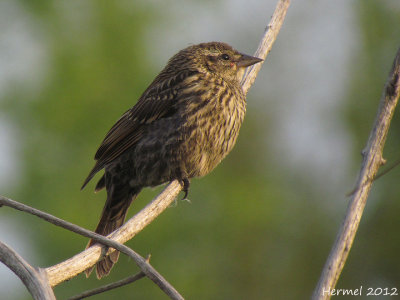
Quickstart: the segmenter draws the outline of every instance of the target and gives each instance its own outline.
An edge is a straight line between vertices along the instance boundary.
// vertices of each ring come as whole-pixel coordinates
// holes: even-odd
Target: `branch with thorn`
[[[377,173],[379,169],[385,162],[382,154],[390,124],[392,118],[400,95],[400,48],[396,55],[380,101],[377,115],[365,149],[362,152],[363,159],[355,188],[350,194],[352,197],[344,220],[323,270],[321,276],[313,294],[312,299],[330,299],[330,293],[324,293],[324,291],[331,290],[335,287],[345,263],[354,240],[368,196],[373,182],[377,177]]]

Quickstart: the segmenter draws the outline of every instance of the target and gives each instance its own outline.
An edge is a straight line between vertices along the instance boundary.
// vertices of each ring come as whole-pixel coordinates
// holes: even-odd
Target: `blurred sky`
[[[359,30],[354,11],[354,2],[346,0],[326,1],[303,0],[299,1],[293,0],[282,30],[250,93],[258,96],[256,102],[248,102],[248,111],[262,111],[270,120],[264,131],[266,158],[274,157],[278,165],[290,172],[299,173],[305,165],[309,173],[305,179],[322,194],[341,195],[337,203],[324,201],[322,205],[342,205],[345,200],[344,194],[351,189],[355,174],[350,172],[353,145],[341,116],[350,75],[348,67],[360,47]],[[163,13],[163,17],[147,29],[146,48],[154,69],[161,69],[173,54],[190,44],[214,40],[227,42],[242,52],[250,54],[254,52],[273,11],[277,1],[235,0],[207,1],[160,1],[153,0],[134,3]],[[16,1],[5,0],[0,3],[0,99],[8,91],[22,85],[31,93],[39,93],[45,83],[43,79],[51,70],[52,64],[47,53],[47,29]],[[0,112],[0,193],[7,196],[21,179],[20,140],[17,126],[4,113]],[[85,20],[90,20],[92,5],[96,2],[76,1],[57,1],[61,14],[71,26],[71,30],[80,30],[80,26],[95,33],[96,29],[85,25]],[[12,220],[2,217],[0,221],[0,239],[13,245],[16,250],[29,259],[33,254],[26,250],[21,240],[27,238]],[[14,285],[22,286],[0,265],[0,290],[15,290]],[[133,1],[120,1],[120,5],[125,6],[127,10],[134,9]],[[382,5],[391,5],[398,10],[400,2],[382,1]],[[22,239],[15,240],[18,235]],[[19,295],[13,295],[17,300]]]

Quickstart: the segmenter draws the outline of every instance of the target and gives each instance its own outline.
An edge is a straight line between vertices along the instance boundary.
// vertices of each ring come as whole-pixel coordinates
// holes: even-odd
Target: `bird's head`
[[[210,42],[208,43],[203,43],[191,46],[179,52],[177,55],[183,63],[184,67],[195,68],[202,72],[210,72],[228,81],[234,81],[239,82],[244,72],[245,68],[264,60],[244,54],[239,52],[226,43],[218,42]]]

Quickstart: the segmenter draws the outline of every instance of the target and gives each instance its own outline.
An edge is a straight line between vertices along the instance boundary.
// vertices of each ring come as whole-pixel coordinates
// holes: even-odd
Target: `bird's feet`
[[[188,194],[190,185],[190,182],[188,178],[183,178],[185,179],[181,179],[180,182],[182,186],[183,192],[185,193],[183,198],[181,199],[183,200],[187,199]]]

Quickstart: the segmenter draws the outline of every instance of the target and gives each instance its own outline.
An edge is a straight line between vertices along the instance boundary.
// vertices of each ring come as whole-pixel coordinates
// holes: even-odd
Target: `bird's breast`
[[[186,114],[187,121],[185,125],[186,131],[187,148],[183,151],[188,153],[185,167],[190,177],[200,176],[204,176],[217,166],[222,159],[231,151],[236,142],[242,122],[244,118],[246,107],[245,99],[241,87],[233,88],[223,81],[221,80],[209,84],[208,88],[204,88],[202,93],[199,92],[197,97],[188,103]]]

